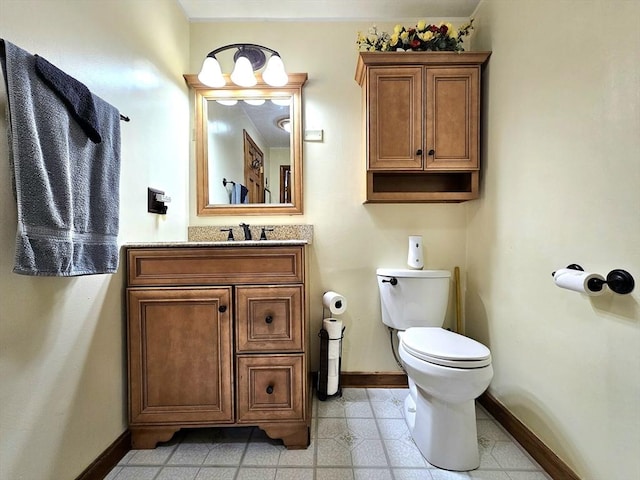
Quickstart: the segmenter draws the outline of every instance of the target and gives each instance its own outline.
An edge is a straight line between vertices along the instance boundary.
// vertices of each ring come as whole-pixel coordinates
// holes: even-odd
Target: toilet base
[[[416,391],[408,395],[404,403],[404,410],[405,418],[414,441],[425,459],[432,465],[439,468],[456,471],[467,471],[477,469],[480,463],[477,439],[477,432],[474,400],[456,404],[445,403],[433,397],[416,387]]]

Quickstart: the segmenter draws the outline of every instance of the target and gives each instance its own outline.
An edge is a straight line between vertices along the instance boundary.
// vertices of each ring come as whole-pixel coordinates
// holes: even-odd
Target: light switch
[[[323,141],[323,130],[305,130],[304,135],[304,140],[306,141],[310,141],[319,142]]]

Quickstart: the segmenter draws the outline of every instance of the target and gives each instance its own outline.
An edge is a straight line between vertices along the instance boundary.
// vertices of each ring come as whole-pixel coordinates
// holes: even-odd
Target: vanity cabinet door
[[[129,413],[131,426],[162,424],[195,424],[207,422],[230,423],[234,421],[232,366],[232,318],[231,287],[207,288],[132,288],[127,290],[129,311],[128,322],[129,368]]]
[[[297,355],[239,355],[237,359],[238,381],[238,396],[237,400],[238,416],[238,423],[251,423],[263,421],[271,423],[282,421],[305,421],[305,406],[304,397],[305,387],[304,364],[304,354]]]
[[[238,353],[255,352],[300,352],[304,351],[303,300],[303,285],[293,285],[291,286],[242,286],[236,288],[236,348]]]

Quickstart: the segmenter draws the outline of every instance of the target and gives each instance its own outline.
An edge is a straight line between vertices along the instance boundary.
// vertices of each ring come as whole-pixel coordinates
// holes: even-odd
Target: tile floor
[[[288,450],[278,441],[271,440],[258,428],[227,428],[182,430],[169,442],[161,444],[154,450],[131,450],[107,476],[107,480],[417,480],[547,480],[551,479],[541,468],[481,407],[477,407],[478,440],[481,457],[480,468],[471,472],[461,473],[437,469],[425,461],[412,441],[404,420],[401,408],[408,389],[343,389],[343,397],[333,397],[324,402],[314,399],[310,447],[306,450]]]

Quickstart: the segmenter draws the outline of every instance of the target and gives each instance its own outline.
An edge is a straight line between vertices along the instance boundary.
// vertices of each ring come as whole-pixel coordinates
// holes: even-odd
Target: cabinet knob
[[[271,385],[269,385],[266,389],[266,393],[270,395],[273,393],[274,389],[275,388]]]
[[[222,313],[226,312],[227,308],[227,306],[225,305],[220,305],[218,309],[220,313]]]
[[[267,324],[271,324],[273,321],[273,317],[271,315],[267,315],[269,316],[266,316],[265,321]]]
[[[416,152],[416,156],[421,156],[423,152],[422,153],[422,149],[418,149]]]
[[[428,152],[429,157],[430,156],[433,156],[435,153],[434,149],[430,149]]]

